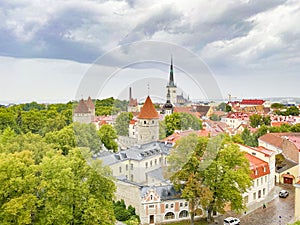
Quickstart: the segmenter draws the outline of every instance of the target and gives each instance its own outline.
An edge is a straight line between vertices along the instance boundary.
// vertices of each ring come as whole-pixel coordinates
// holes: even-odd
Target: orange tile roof
[[[271,133],[268,133],[264,135],[259,138],[259,140],[266,142],[269,144],[282,149],[283,141],[283,139],[279,136],[275,134]]]
[[[248,159],[250,164],[250,168],[252,171],[251,178],[254,179],[264,176],[271,173],[270,172],[270,171],[268,163],[248,153],[245,154],[245,155],[247,159]],[[257,170],[257,174],[256,172]]]
[[[159,116],[152,102],[150,97],[148,96],[138,116],[139,119],[158,119],[159,117]]]

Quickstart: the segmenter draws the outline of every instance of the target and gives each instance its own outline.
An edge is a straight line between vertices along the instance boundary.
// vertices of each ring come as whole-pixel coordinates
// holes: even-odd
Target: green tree
[[[133,115],[131,112],[121,112],[116,119],[116,121],[114,126],[118,135],[123,136],[128,136],[129,134],[129,123],[131,119],[132,121]]]
[[[75,139],[77,143],[76,146],[81,147],[88,147],[91,151],[95,153],[100,151],[101,149],[101,142],[99,136],[97,132],[96,127],[94,124],[83,124],[76,122],[74,124],[73,122],[73,127],[75,135]]]
[[[201,160],[206,149],[207,143],[207,138],[199,138],[195,135],[189,135],[189,136],[181,138],[172,152],[168,158],[168,162],[171,166],[171,170],[175,171],[175,172],[170,179],[174,186],[177,190],[181,190],[181,197],[186,199],[189,203],[189,209],[191,217],[191,224],[194,225],[194,218],[199,207],[206,208],[212,200],[212,193],[209,188],[203,184],[203,179],[200,175],[201,165]],[[180,157],[184,154],[186,155],[182,157],[186,160],[180,159]],[[187,145],[186,143],[191,143]]]
[[[202,129],[202,123],[200,119],[190,114],[186,113],[180,113],[176,112],[172,114],[165,116],[164,123],[165,121],[166,127],[166,136],[168,136],[172,134],[176,130],[186,130],[191,129],[198,130]]]
[[[117,137],[116,131],[115,130],[111,125],[105,124],[106,125],[102,125],[99,130],[98,133],[99,136],[101,141],[107,149],[112,150],[115,152],[118,150],[118,145],[115,140]]]
[[[293,106],[289,107],[286,111],[286,115],[288,116],[289,115],[295,116],[299,116],[299,108],[295,106]]]
[[[31,110],[27,112],[22,112],[21,117],[22,122],[21,123],[21,128],[22,132],[27,133],[29,132],[38,134],[42,134],[43,132],[42,130],[44,126],[45,118],[44,114],[40,111],[35,110]]]
[[[216,109],[220,111],[221,111],[225,112],[226,110],[226,105],[228,105],[224,102],[223,102],[219,104]]]
[[[226,204],[230,203],[231,209],[235,211],[239,212],[245,209],[245,204],[242,196],[252,184],[250,175],[251,173],[249,162],[244,155],[245,153],[240,151],[239,147],[235,144],[229,142],[219,141],[216,146],[214,143],[213,147],[217,152],[217,156],[211,163],[202,173],[203,179],[203,183],[208,186],[213,194],[212,199],[209,204],[208,209],[208,220],[211,220],[211,216],[213,211],[224,213],[224,208]]]
[[[274,109],[283,109],[284,107],[284,105],[280,103],[273,103],[272,105],[271,103],[271,108]]]
[[[232,111],[232,107],[230,105],[226,105],[225,111],[227,112],[231,112]]]
[[[88,165],[86,161],[83,157],[79,149],[74,149],[66,156],[56,153],[52,153],[45,156],[40,164],[35,164],[32,152],[28,151],[24,151],[13,153],[0,153],[0,158],[1,162],[0,167],[0,216],[1,224],[7,225],[12,224],[35,224],[40,225],[49,224],[100,224],[104,225],[109,224],[114,224],[115,220],[113,210],[113,200],[115,188],[113,181],[110,178],[98,172]]]
[[[245,128],[241,134],[241,137],[245,145],[251,146],[254,147],[258,145],[257,139],[256,139],[254,135],[253,136],[248,128]]]
[[[0,111],[0,132],[4,130],[8,127],[9,127],[16,131],[19,131],[19,129],[17,125],[16,120],[14,113],[9,111],[5,109]]]
[[[76,138],[75,137],[75,133],[72,125],[69,125],[58,131],[56,131],[50,132],[45,135],[45,139],[47,143],[51,144],[54,149],[62,151],[64,155],[67,155],[69,151],[73,148],[77,146]]]
[[[254,114],[249,117],[251,127],[255,128],[259,126],[260,125],[261,125],[262,120],[262,116],[257,114]]]
[[[221,119],[217,114],[213,114],[210,116],[210,120],[215,121],[220,121]]]
[[[159,121],[159,139],[164,139],[166,136],[166,125],[164,121]]]
[[[37,171],[30,151],[24,151],[11,154],[0,153],[0,184],[0,220],[2,225],[17,224],[23,225],[28,224],[32,224],[32,215],[37,212],[38,201],[38,197],[36,195],[36,188],[38,183],[38,179],[35,175]]]

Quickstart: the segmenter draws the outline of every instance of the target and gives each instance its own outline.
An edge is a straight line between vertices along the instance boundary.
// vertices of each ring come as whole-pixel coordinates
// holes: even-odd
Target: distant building
[[[86,100],[81,99],[78,104],[74,111],[73,116],[73,121],[76,122],[88,124],[94,122],[95,120],[95,107],[91,97],[87,97],[89,98],[85,101]]]
[[[127,109],[128,107],[127,111],[130,112],[137,112],[139,111],[137,99],[134,99],[132,96],[132,90],[130,86],[129,91],[129,103]]]

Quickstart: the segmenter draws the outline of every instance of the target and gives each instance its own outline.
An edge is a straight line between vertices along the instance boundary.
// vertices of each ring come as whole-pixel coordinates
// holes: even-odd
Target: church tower
[[[170,91],[168,88],[167,96],[167,100],[165,104],[164,104],[162,109],[163,113],[163,114],[167,115],[171,115],[173,112],[174,107],[173,106],[170,99]]]
[[[147,143],[154,141],[157,141],[159,138],[159,116],[152,102],[150,97],[148,96],[137,118],[138,118],[138,144],[142,144]]]
[[[166,87],[167,89],[167,93],[169,90],[170,94],[170,100],[173,105],[175,105],[177,103],[176,98],[176,92],[177,88],[174,81],[173,63],[172,57],[171,58],[170,72],[168,84]]]

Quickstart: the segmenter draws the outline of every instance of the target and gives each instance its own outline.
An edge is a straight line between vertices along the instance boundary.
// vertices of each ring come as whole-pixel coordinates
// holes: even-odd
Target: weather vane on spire
[[[150,87],[149,82],[148,80],[147,86],[148,92],[148,97],[150,92]]]

